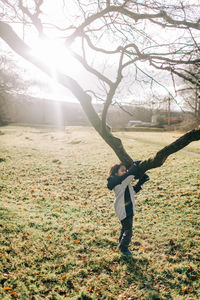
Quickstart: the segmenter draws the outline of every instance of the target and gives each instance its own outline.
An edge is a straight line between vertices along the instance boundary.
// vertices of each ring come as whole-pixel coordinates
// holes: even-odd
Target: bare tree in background
[[[37,79],[30,79],[30,76],[27,74],[28,70],[24,68],[22,68],[18,62],[12,57],[11,53],[1,51],[3,52],[0,52],[1,57],[0,64],[0,95],[7,93],[12,94],[26,94],[31,86],[36,86],[40,85],[40,83]]]
[[[35,88],[40,89],[45,87],[44,83],[43,83],[37,78],[31,78],[31,75],[28,69],[21,66],[20,62],[14,57],[10,51],[6,51],[0,50],[0,124],[7,124],[9,117],[7,119],[6,108],[8,99],[10,99],[10,95],[15,97],[19,97],[22,95],[27,95]]]
[[[188,81],[184,80],[184,82],[183,87],[178,90],[183,98],[185,103],[185,107],[190,111],[196,121],[200,124],[200,64],[198,63],[193,65],[187,70],[190,81]]]
[[[133,83],[138,79],[139,73],[145,75],[153,86],[156,80],[153,75],[152,69],[168,72],[175,86],[177,76],[191,83],[191,79],[187,71],[188,67],[200,62],[199,54],[200,6],[199,0],[195,2],[197,4],[188,5],[188,1],[166,1],[149,0],[145,1],[132,0],[82,1],[57,1],[57,11],[54,10],[54,15],[62,15],[64,23],[54,22],[48,15],[48,1],[42,0],[33,1],[13,0],[0,1],[2,21],[0,23],[0,36],[14,51],[50,76],[52,76],[50,69],[46,63],[31,54],[30,48],[15,32],[8,22],[21,22],[35,28],[39,36],[44,39],[48,39],[50,27],[58,38],[63,38],[66,49],[70,49],[73,55],[92,76],[101,84],[102,92],[100,96],[94,91],[86,91],[76,79],[57,70],[56,77],[58,82],[71,91],[79,101],[92,125],[121,160],[128,168],[134,161],[125,150],[120,139],[113,135],[106,123],[107,115],[110,105],[125,94],[124,86],[129,94],[133,93]],[[193,141],[200,139],[200,130],[196,129],[187,133],[173,143],[162,149],[152,158],[140,162],[140,175],[150,169],[161,166],[169,155],[181,149]],[[101,97],[104,103],[104,107],[101,117],[96,113],[91,101],[96,97]],[[98,62],[106,58],[109,63],[105,65]],[[110,73],[111,61],[115,66],[115,71]]]

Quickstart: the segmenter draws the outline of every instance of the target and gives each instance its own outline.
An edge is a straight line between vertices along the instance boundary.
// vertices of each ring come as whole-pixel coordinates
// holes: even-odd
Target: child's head
[[[127,171],[126,166],[124,164],[120,163],[118,164],[116,164],[111,167],[110,171],[109,176],[113,175],[120,176],[124,175]]]

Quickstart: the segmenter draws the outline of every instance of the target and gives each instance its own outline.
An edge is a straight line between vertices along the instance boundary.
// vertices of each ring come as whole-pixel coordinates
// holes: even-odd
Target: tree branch
[[[95,69],[88,65],[87,60],[82,57],[76,53],[72,51],[72,55],[83,65],[86,70],[88,70],[88,71],[96,76],[101,80],[105,82],[110,86],[114,83],[113,82],[101,73]]]
[[[23,5],[23,1],[21,0],[19,0],[19,7],[24,14],[28,16],[37,30],[39,34],[41,37],[44,36],[43,33],[43,26],[39,18],[40,10],[40,8],[43,2],[43,0],[34,1],[35,5],[35,13],[32,14],[29,10],[28,8]]]
[[[170,24],[175,27],[182,25],[183,25],[187,28],[193,28],[199,30],[200,30],[200,21],[196,22],[191,22],[184,20],[176,20],[171,17],[163,10],[155,14],[141,13],[137,13],[133,12],[122,6],[109,5],[104,9],[99,12],[88,17],[74,32],[67,40],[67,45],[71,44],[76,37],[81,36],[85,27],[86,27],[98,19],[99,19],[105,15],[113,12],[117,12],[130,18],[136,21],[143,19],[143,20],[146,19],[151,21],[157,19],[162,19],[169,23]],[[165,24],[161,23],[157,22],[160,26],[165,26]]]
[[[124,53],[123,51],[120,56],[118,69],[117,76],[116,80],[110,87],[109,93],[107,94],[107,98],[105,102],[103,111],[102,116],[102,127],[105,128],[106,124],[106,118],[109,107],[112,102],[112,100],[117,89],[122,79],[123,60]]]
[[[197,129],[190,131],[169,145],[158,151],[154,157],[147,160],[142,161],[139,166],[140,168],[140,176],[147,171],[151,169],[159,167],[163,165],[163,164],[170,155],[182,149],[192,142],[200,140],[200,129]]]

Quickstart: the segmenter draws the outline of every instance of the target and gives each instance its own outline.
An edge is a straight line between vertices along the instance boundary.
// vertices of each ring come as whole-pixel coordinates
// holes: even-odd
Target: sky
[[[65,41],[61,38],[54,40],[57,31],[50,29],[48,25],[45,33],[52,38],[49,42],[43,42],[39,40],[35,31],[28,24],[25,28],[24,34],[25,42],[31,46],[33,50],[33,54],[39,56],[42,60],[46,60],[53,72],[54,67],[56,66],[63,72],[73,77],[86,89],[92,89],[102,94],[102,87],[93,75],[92,76],[81,67],[61,45]],[[120,91],[117,98],[122,99],[126,102],[132,101],[134,97],[137,101],[141,101],[150,95],[151,91],[156,95],[166,96],[168,89],[174,96],[174,90],[168,74],[154,71],[146,63],[142,62],[143,63],[138,63],[138,67],[145,70],[146,73],[153,73],[157,82],[162,82],[162,84],[153,83],[151,87],[135,81],[135,74],[132,70],[127,71],[127,77],[124,86],[120,88]],[[55,22],[57,26],[64,27],[68,26],[72,23],[73,15],[77,14],[76,1],[66,1],[67,5],[63,8],[61,0],[54,1],[46,0],[44,5],[42,7],[42,11],[45,12],[44,21],[49,23],[51,22]],[[39,96],[48,98],[51,97],[65,101],[75,101],[75,100],[71,93],[65,89],[61,88],[40,71],[35,67],[30,67],[30,64],[21,59],[19,59],[30,71],[30,76],[39,78],[47,85],[43,90],[40,86],[39,92],[36,88],[32,92]],[[94,56],[95,55],[89,52],[90,61],[102,71],[105,66],[107,66],[106,71],[109,77],[114,78],[116,73],[116,58],[110,58],[105,65],[105,59],[102,55]],[[164,31],[165,41],[175,41],[177,37],[177,34],[175,30],[173,31],[165,29]],[[159,42],[159,37],[163,42],[163,31],[159,31],[153,27],[147,29],[154,35]],[[23,27],[20,25],[13,25],[14,30],[22,37],[23,33]],[[127,96],[127,87],[129,83],[132,86],[133,96]],[[104,35],[104,41],[107,47],[109,40],[107,35]],[[115,47],[115,40],[111,40],[110,47]],[[75,46],[77,53],[79,50],[80,44],[76,43]],[[144,80],[144,76],[140,74],[140,78]],[[81,22],[77,17],[76,22]],[[62,37],[63,32],[59,33]]]

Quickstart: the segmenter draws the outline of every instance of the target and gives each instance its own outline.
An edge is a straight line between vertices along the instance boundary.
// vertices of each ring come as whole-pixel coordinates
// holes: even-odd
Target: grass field
[[[0,198],[1,202],[0,213],[0,299],[143,299],[147,300],[164,299],[200,299],[200,228],[199,219],[200,197],[200,157],[180,152],[168,158],[163,167],[148,172],[151,179],[137,196],[136,203],[136,215],[134,219],[134,233],[130,248],[133,252],[133,257],[123,258],[117,249],[117,242],[120,226],[113,209],[113,193],[106,189],[106,180],[109,167],[118,160],[112,151],[91,128],[75,127],[66,127],[64,132],[58,131],[54,128],[8,126],[0,128]],[[135,160],[149,157],[161,148],[161,144],[173,140],[179,133],[145,133],[115,133],[124,139],[125,147]],[[200,142],[192,143],[188,151],[198,152]]]

